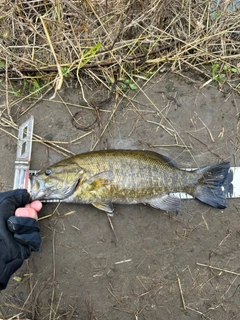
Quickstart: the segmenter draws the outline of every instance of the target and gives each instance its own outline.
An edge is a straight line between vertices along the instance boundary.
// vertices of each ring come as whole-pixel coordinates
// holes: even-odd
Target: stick
[[[226,270],[221,268],[208,265],[200,263],[196,263],[197,265],[210,268],[211,269],[220,271],[231,274],[235,275],[240,276],[240,273],[234,272],[235,271]]]
[[[181,298],[184,310],[186,310],[186,306],[184,298],[182,289],[181,284],[181,283],[178,273],[175,274],[177,274],[177,278],[179,287],[180,293]]]
[[[47,40],[51,49],[53,55],[55,60],[59,76],[59,79],[57,79],[56,91],[60,90],[63,82],[63,77],[62,70],[59,63],[53,47],[49,34],[47,27],[42,17],[40,17],[41,22],[43,26],[45,34],[46,34]]]
[[[118,239],[114,228],[110,217],[108,213],[106,213],[110,226],[113,232],[115,237],[116,243],[118,242]]]

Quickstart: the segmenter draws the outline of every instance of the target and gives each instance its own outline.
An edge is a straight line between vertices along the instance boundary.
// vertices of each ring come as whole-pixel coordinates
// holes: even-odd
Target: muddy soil
[[[111,229],[106,214],[89,205],[57,204],[44,204],[40,217],[49,216],[40,221],[42,244],[40,252],[33,254],[15,274],[22,279],[19,283],[12,278],[7,289],[0,293],[0,318],[54,319],[143,320],[147,319],[194,320],[206,319],[217,320],[240,319],[240,224],[239,199],[230,199],[225,210],[213,209],[195,200],[184,200],[178,214],[165,212],[143,205],[115,205],[115,213],[111,221],[115,229],[116,237]],[[127,97],[105,103],[98,103],[107,98],[108,92],[103,88],[90,83],[84,85],[85,98],[97,106],[96,112],[87,108],[80,88],[64,88],[51,100],[52,93],[16,121],[20,124],[31,115],[35,117],[34,133],[47,140],[67,150],[60,154],[48,146],[34,140],[31,169],[39,169],[72,154],[93,150],[116,148],[151,150],[164,154],[172,158],[182,167],[195,167],[229,160],[232,166],[240,166],[239,139],[238,123],[239,119],[240,97],[227,89],[220,90],[213,82],[203,87],[204,80],[195,75],[179,76],[162,73],[147,83],[138,82],[143,90],[126,92]],[[1,156],[0,174],[2,190],[11,189],[17,140],[1,130],[0,144]],[[18,103],[12,110],[14,120],[28,106]],[[71,117],[76,111],[80,117],[80,129],[72,124]],[[6,97],[0,92],[2,109]],[[16,135],[16,131],[2,126],[3,129]]]

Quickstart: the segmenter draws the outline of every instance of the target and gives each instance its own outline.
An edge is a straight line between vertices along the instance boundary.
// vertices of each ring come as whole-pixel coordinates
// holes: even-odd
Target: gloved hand
[[[5,289],[12,274],[22,265],[23,261],[29,257],[32,251],[38,251],[40,247],[41,241],[37,219],[37,211],[40,211],[42,206],[39,200],[28,204],[30,197],[28,190],[18,189],[11,191],[0,193],[0,290]]]

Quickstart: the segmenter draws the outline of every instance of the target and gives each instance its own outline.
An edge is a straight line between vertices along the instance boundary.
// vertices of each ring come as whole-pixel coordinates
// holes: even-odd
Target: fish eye
[[[50,169],[48,169],[45,171],[45,175],[49,176],[52,172]]]

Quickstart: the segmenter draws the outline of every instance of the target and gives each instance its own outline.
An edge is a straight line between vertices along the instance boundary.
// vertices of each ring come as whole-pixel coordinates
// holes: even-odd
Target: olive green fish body
[[[33,182],[32,189],[33,199],[58,199],[65,202],[90,203],[103,210],[109,212],[113,211],[112,203],[122,203],[126,204],[143,203],[147,203],[154,207],[169,211],[178,209],[180,205],[180,199],[168,194],[176,192],[185,192],[215,207],[224,207],[226,201],[220,190],[228,172],[229,164],[225,163],[219,165],[215,165],[192,171],[181,170],[168,158],[159,154],[150,151],[116,150],[109,150],[105,151],[98,151],[81,154],[62,161],[40,172]],[[216,200],[209,200],[210,196]],[[209,176],[212,171],[211,180]],[[209,192],[210,183],[212,186]]]
[[[100,196],[113,202],[132,203],[143,202],[155,195],[161,193],[167,193],[177,191],[184,191],[191,183],[193,187],[198,180],[198,174],[190,173],[173,167],[169,165],[167,166],[165,161],[151,153],[135,152],[121,151],[107,152],[102,153],[98,152],[79,156],[72,160],[77,162],[79,166],[84,167],[85,173],[84,177],[77,188],[74,196],[78,199],[83,199],[83,192],[88,194],[84,194],[84,200],[91,197],[96,193],[98,198]],[[91,202],[95,199],[92,199],[88,202]]]

